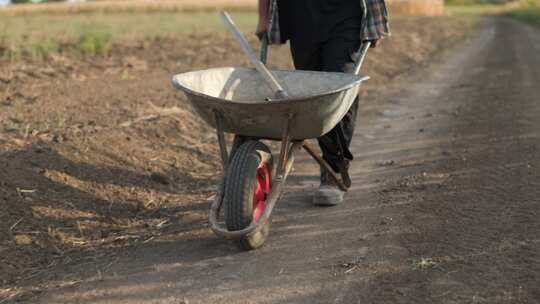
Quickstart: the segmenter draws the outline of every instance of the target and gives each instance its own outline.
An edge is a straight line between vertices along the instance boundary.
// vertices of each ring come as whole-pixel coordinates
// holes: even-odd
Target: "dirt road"
[[[184,240],[137,247],[105,263],[107,272],[74,286],[56,289],[39,296],[41,303],[374,303],[540,303],[540,160],[538,153],[540,142],[540,31],[510,20],[492,19],[472,39],[443,55],[427,69],[391,84],[385,94],[364,103],[353,149],[356,157],[353,169],[354,186],[341,207],[317,208],[310,205],[310,195],[316,186],[316,169],[307,158],[299,162],[284,200],[278,207],[268,244],[256,252],[238,252],[230,244],[215,237],[206,228],[192,233]]]

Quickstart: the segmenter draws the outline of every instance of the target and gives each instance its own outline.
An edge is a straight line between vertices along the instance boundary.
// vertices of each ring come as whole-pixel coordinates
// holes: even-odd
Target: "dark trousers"
[[[318,42],[308,42],[292,38],[290,39],[291,51],[296,70],[304,70],[334,72],[352,72],[354,68],[355,64],[352,58],[352,54],[358,51],[361,43],[358,29],[344,29],[326,40]],[[354,133],[358,108],[358,96],[350,109],[338,125],[332,130],[318,139],[319,144],[324,158],[337,173],[341,164],[348,164],[353,158],[349,148]]]

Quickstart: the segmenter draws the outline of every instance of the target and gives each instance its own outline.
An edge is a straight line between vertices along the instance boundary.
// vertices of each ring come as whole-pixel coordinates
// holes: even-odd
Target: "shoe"
[[[335,206],[343,202],[345,192],[341,190],[338,186],[334,181],[330,175],[325,169],[321,168],[321,181],[320,186],[318,192],[314,195],[313,200],[313,204],[317,206]]]

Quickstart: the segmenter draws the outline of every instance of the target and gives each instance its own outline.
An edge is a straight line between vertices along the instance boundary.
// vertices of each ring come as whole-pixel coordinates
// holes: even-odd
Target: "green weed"
[[[89,28],[83,30],[80,35],[76,47],[80,51],[85,54],[93,55],[105,53],[108,47],[111,40],[112,36],[111,32],[106,28]]]
[[[50,53],[55,52],[59,49],[59,43],[50,39],[47,39],[39,42],[35,42],[31,44],[30,49],[31,54],[34,58],[38,58],[42,59],[48,56]]]

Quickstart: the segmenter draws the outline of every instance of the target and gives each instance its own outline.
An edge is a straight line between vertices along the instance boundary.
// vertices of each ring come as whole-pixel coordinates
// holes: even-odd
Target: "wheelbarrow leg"
[[[348,188],[347,186],[337,175],[333,170],[329,164],[319,155],[316,152],[310,144],[306,141],[304,141],[302,145],[303,147],[314,160],[329,173],[331,177],[336,183],[340,189],[344,191],[348,191],[349,186]]]
[[[290,114],[283,129],[283,133],[282,133],[280,153],[278,163],[276,178],[279,179],[284,179],[284,175],[286,171],[287,158],[291,155],[289,149],[291,142],[291,138],[290,134],[292,122],[294,115]]]
[[[224,133],[223,128],[223,123],[221,114],[216,110],[214,110],[214,116],[218,141],[219,144],[222,161],[223,169],[225,173],[226,170],[228,165],[229,159],[226,142]]]
[[[352,182],[348,172],[347,160],[345,158],[344,151],[342,143],[342,140],[339,135],[336,138],[338,148],[339,152],[338,155],[339,161],[338,165],[343,184],[349,189],[352,183]]]

